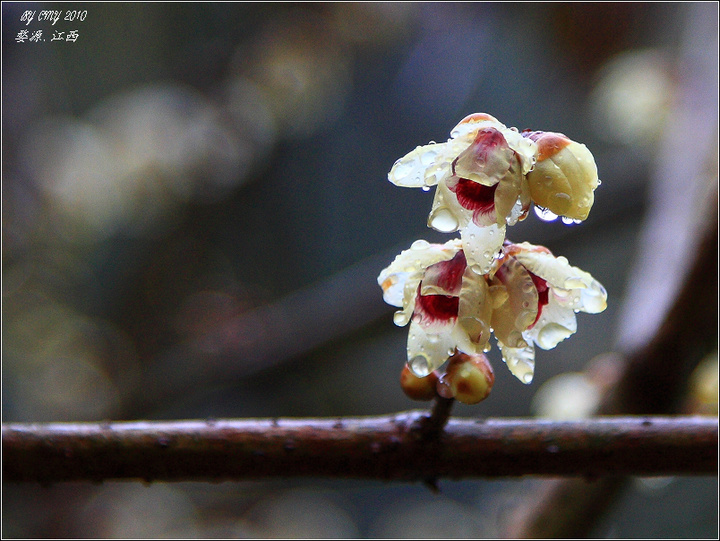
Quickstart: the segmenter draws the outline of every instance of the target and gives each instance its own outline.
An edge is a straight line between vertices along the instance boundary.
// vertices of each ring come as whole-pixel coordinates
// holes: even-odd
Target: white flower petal
[[[542,349],[547,350],[554,348],[560,342],[566,339],[577,331],[577,322],[574,310],[560,305],[553,297],[550,292],[548,304],[543,306],[541,316],[532,328],[523,333],[526,338],[532,340]]]
[[[458,202],[456,196],[448,188],[444,181],[437,185],[431,210],[429,215],[427,224],[431,228],[444,233],[451,233],[464,226],[472,217],[472,213],[463,208]]]
[[[461,237],[468,265],[478,274],[485,274],[489,272],[496,257],[502,247],[505,236],[506,225],[499,226],[495,223],[482,227],[478,226],[471,219],[461,231]]]
[[[443,244],[431,244],[424,240],[415,241],[410,248],[400,253],[388,267],[382,270],[378,277],[378,283],[383,290],[383,299],[390,305],[404,308],[396,314],[395,323],[401,326],[407,324],[414,310],[415,297],[417,289],[426,268],[438,262],[452,259],[462,247],[459,239],[453,239]]]
[[[434,143],[428,145],[420,146],[395,162],[388,175],[388,180],[397,186],[408,187],[427,187],[435,185],[450,169],[450,164],[453,158],[447,153],[451,150],[446,143]]]
[[[569,265],[568,261],[564,256],[556,257],[545,248],[537,246],[524,242],[515,245],[520,248],[513,252],[514,257],[531,272],[547,281],[551,286],[564,289],[581,289],[590,287],[594,279],[590,274],[576,267]]]
[[[534,376],[535,356],[534,346],[531,341],[526,347],[516,348],[505,346],[502,342],[498,341],[498,345],[502,353],[503,359],[511,372],[515,376],[524,384],[528,384],[532,382]]]
[[[441,366],[455,351],[455,342],[452,336],[454,323],[448,322],[440,332],[428,333],[418,322],[412,321],[409,328],[407,346],[407,353],[408,365],[413,373],[419,377],[425,377],[433,370]]]
[[[537,247],[525,242],[517,245],[521,249],[513,251],[515,258],[523,264],[529,271],[543,279],[554,289],[560,303],[565,306],[588,313],[599,313],[605,310],[607,306],[607,293],[604,287],[588,273],[576,267],[569,265],[568,260],[562,256],[556,258],[548,251],[542,247]]]
[[[490,335],[490,325],[492,310],[492,300],[487,282],[484,277],[468,268],[463,276],[462,293],[459,298],[458,317],[453,333],[458,349],[463,352],[470,354],[483,352],[488,346]]]

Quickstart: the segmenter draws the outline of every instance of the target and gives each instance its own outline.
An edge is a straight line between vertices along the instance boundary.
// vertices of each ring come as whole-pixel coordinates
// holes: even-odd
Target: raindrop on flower
[[[565,327],[556,323],[548,323],[539,331],[537,338],[537,344],[544,349],[551,349],[559,343],[567,338],[573,333]]]
[[[413,165],[410,163],[402,163],[402,159],[398,159],[394,164],[392,170],[393,176],[397,179],[401,179],[405,177],[410,174],[413,169]]]
[[[423,153],[420,157],[420,161],[423,166],[428,166],[433,164],[437,155],[437,150],[430,150]]]
[[[531,383],[533,379],[533,375],[529,373],[527,373],[522,376],[523,382],[527,384]]]
[[[440,208],[431,217],[429,223],[432,228],[442,232],[448,233],[457,230],[459,224],[456,218],[448,209]]]
[[[585,288],[586,284],[581,278],[577,277],[570,277],[565,280],[563,285],[565,289],[572,289]]]
[[[410,369],[416,376],[421,377],[425,377],[431,372],[430,367],[426,358],[421,355],[419,355],[408,361],[408,365]]]
[[[398,326],[404,326],[408,323],[409,319],[407,315],[402,311],[396,311],[393,316],[393,322]]]
[[[419,240],[414,241],[411,246],[411,249],[424,249],[429,248],[430,244],[428,241],[421,239],[417,239]]]
[[[536,205],[534,208],[536,215],[542,220],[548,222],[556,220],[558,216],[548,209]]]
[[[422,190],[426,192],[428,192],[430,189],[430,187],[426,185],[424,185],[423,187],[422,185]]]

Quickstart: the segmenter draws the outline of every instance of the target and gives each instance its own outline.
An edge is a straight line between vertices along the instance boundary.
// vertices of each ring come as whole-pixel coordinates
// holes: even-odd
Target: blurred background
[[[577,334],[551,351],[538,351],[535,381],[527,387],[510,375],[495,347],[490,354],[497,377],[492,395],[478,406],[456,406],[455,416],[579,416],[596,404],[596,390],[578,373],[589,361],[650,334],[652,313],[660,317],[681,277],[707,194],[717,189],[718,6],[714,3],[440,3],[2,3],[2,422],[364,415],[383,414],[426,406],[406,399],[398,384],[408,330],[395,327],[375,278],[394,256],[418,238],[441,243],[449,238],[425,227],[433,193],[395,187],[386,180],[393,162],[420,144],[446,140],[455,124],[470,112],[488,112],[510,127],[562,132],[592,149],[602,181],[590,219],[580,225],[541,222],[534,214],[507,231],[509,239],[542,244],[594,275],[609,291],[608,310],[596,316],[579,315]],[[440,481],[440,495],[420,485],[313,479],[239,483],[3,485],[2,537],[345,537],[469,538],[496,537],[518,498],[538,480]],[[638,479],[593,530],[596,537],[717,537],[718,478]],[[705,412],[717,414],[717,351],[705,360],[689,393]],[[82,21],[22,21],[25,10],[86,10]],[[648,249],[660,257],[649,266]]]

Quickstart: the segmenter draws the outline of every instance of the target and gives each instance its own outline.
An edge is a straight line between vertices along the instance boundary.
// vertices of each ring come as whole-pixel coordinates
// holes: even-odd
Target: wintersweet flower
[[[581,221],[586,219],[594,202],[594,191],[600,183],[594,158],[585,145],[578,143],[559,133],[536,131],[524,131],[523,136],[537,143],[538,154],[535,166],[527,175],[531,196],[535,204],[551,212],[551,217],[562,216],[567,220]]]
[[[492,308],[491,325],[504,359],[511,372],[523,383],[531,383],[534,373],[535,344],[545,350],[554,348],[558,343],[575,333],[577,329],[576,312],[600,313],[607,307],[607,294],[603,286],[588,273],[570,265],[565,257],[555,257],[547,248],[526,243],[514,244],[506,242],[503,257],[497,261],[489,279]]]
[[[441,245],[419,240],[395,258],[391,265],[383,270],[378,277],[378,283],[382,287],[384,300],[389,304],[401,308],[394,314],[394,322],[401,327],[410,323],[407,345],[407,361],[410,369],[417,377],[426,377],[443,363],[458,350],[469,354],[480,353],[487,348],[490,335],[489,325],[492,305],[486,278],[470,269],[460,239],[454,239]]]
[[[450,139],[444,143],[432,143],[419,147],[395,162],[388,176],[390,181],[399,186],[428,188],[437,186],[428,222],[429,226],[441,232],[453,232],[460,229],[467,262],[479,275],[488,272],[495,256],[502,246],[507,226],[525,218],[531,203],[531,192],[526,176],[534,165],[537,155],[537,145],[531,137],[524,137],[514,128],[508,128],[489,114],[477,113],[466,117],[452,130]]]

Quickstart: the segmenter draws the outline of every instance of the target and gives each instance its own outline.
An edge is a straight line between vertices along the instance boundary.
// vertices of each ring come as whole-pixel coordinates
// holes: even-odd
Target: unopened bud
[[[438,380],[438,374],[434,371],[424,377],[419,377],[414,374],[406,363],[401,371],[400,380],[401,387],[406,395],[413,400],[426,401],[433,400],[436,396],[436,387]]]
[[[600,183],[594,158],[585,145],[576,142],[559,133],[537,131],[522,133],[525,137],[535,141],[538,147],[538,157],[534,167],[527,175],[532,199],[538,206],[546,208],[556,215],[578,220],[586,220],[594,201],[594,191]]]
[[[468,355],[463,353],[459,353],[450,359],[445,375],[437,383],[437,393],[444,398],[454,398],[461,402],[468,404],[475,404],[485,399],[489,395],[494,383],[494,373],[488,358],[483,354]]]

